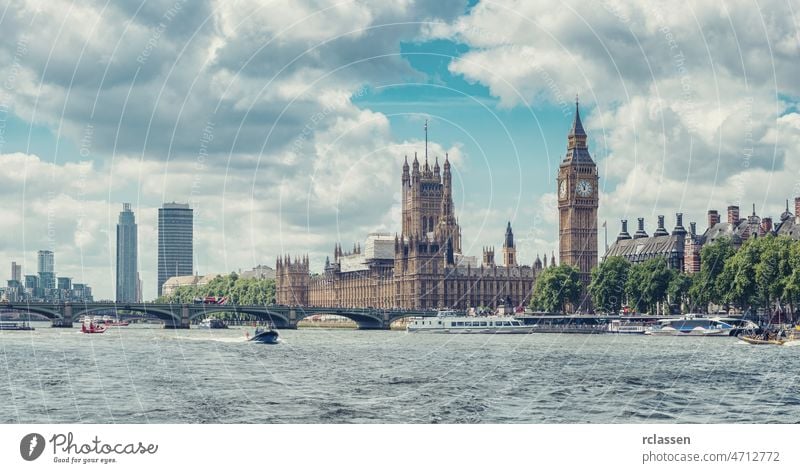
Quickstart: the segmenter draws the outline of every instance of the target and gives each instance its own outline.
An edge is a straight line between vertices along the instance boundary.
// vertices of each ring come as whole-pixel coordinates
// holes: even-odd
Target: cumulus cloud
[[[383,79],[421,78],[400,54],[400,42],[417,38],[425,21],[451,21],[466,8],[465,0],[431,1],[276,2],[167,0],[127,3],[13,0],[1,22],[5,39],[0,46],[0,78],[14,78],[3,91],[3,108],[28,124],[49,128],[64,147],[55,161],[13,154],[0,155],[4,169],[22,167],[24,187],[15,187],[10,202],[20,202],[20,208],[4,210],[21,230],[0,252],[3,261],[51,244],[35,238],[48,211],[58,210],[59,242],[51,242],[58,255],[59,272],[75,272],[80,267],[68,249],[78,244],[91,259],[83,258],[81,269],[105,273],[93,281],[102,297],[113,297],[109,275],[113,269],[113,234],[120,201],[132,201],[140,224],[140,255],[146,298],[155,294],[155,249],[143,243],[156,241],[155,216],[161,201],[189,201],[195,209],[197,271],[225,271],[268,262],[281,252],[330,251],[332,230],[347,240],[363,237],[363,232],[391,225],[393,200],[386,190],[403,156],[420,144],[395,141],[384,115],[353,106],[352,99]],[[86,174],[83,195],[70,178],[81,165]],[[82,218],[64,210],[64,206],[87,212]]]
[[[756,202],[761,214],[779,214],[784,198],[798,193],[797,133],[793,118],[800,87],[795,78],[800,74],[798,14],[781,1],[724,3],[688,1],[667,8],[655,3],[610,0],[594,2],[587,8],[585,2],[560,0],[528,2],[502,1],[480,2],[469,13],[447,24],[431,25],[425,32],[432,38],[449,38],[469,46],[470,50],[450,63],[450,70],[473,82],[485,85],[504,107],[535,107],[544,101],[571,113],[573,96],[577,93],[590,113],[584,117],[603,182],[601,221],[636,215],[650,216],[682,210],[700,221],[706,209],[734,203]]]

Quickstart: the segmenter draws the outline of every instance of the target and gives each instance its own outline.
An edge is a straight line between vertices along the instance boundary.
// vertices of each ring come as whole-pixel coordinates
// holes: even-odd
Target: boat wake
[[[246,339],[237,337],[201,337],[179,336],[174,337],[170,337],[168,338],[183,340],[193,341],[208,342],[231,343],[242,343],[247,341]]]

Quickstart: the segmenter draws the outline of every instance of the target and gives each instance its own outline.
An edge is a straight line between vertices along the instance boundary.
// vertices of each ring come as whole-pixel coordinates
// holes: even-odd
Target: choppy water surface
[[[140,327],[115,328],[102,335],[83,335],[75,329],[53,329],[40,324],[34,332],[0,332],[0,423],[194,423],[445,422],[537,423],[568,422],[608,423],[613,422],[797,422],[800,418],[800,346],[750,346],[731,338],[690,338],[596,335],[459,335],[407,334],[403,332],[310,329],[280,332],[284,342],[278,345],[260,345],[243,342],[243,329],[174,331]]]

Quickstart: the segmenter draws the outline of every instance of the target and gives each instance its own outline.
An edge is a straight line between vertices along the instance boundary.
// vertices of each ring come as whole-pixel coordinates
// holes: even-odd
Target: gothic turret
[[[509,221],[507,225],[503,247],[503,252],[504,266],[509,267],[513,267],[517,265],[516,260],[516,252],[514,243],[513,232]]]
[[[406,154],[402,170],[402,183],[404,188],[409,185],[410,185],[410,177],[408,160]]]

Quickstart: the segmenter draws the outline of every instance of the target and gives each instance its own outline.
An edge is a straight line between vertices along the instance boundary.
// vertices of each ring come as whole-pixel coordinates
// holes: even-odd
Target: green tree
[[[707,311],[709,303],[722,303],[724,298],[724,291],[720,292],[720,284],[718,281],[724,269],[725,262],[733,256],[735,251],[730,240],[726,238],[722,238],[712,243],[704,245],[701,251],[701,264],[700,271],[693,278],[692,285],[689,291],[689,298],[696,307],[703,307]]]
[[[716,293],[722,302],[736,305],[743,310],[749,310],[760,305],[758,285],[756,281],[756,273],[755,268],[759,261],[762,249],[758,239],[748,239],[736,253],[725,261],[724,268],[716,282]]]
[[[533,310],[543,310],[549,312],[560,312],[565,313],[568,304],[576,305],[580,302],[581,286],[578,269],[573,266],[564,264],[557,266],[551,266],[542,271],[536,279],[530,305]]]
[[[782,306],[784,297],[791,298],[791,293],[787,289],[793,269],[790,262],[792,240],[786,237],[776,237],[771,235],[758,240],[757,244],[759,248],[759,260],[755,267],[755,278],[760,300],[768,311],[777,306]]]
[[[666,258],[658,257],[631,266],[625,288],[626,294],[630,303],[632,303],[638,312],[657,313],[658,307],[667,301],[667,294],[670,282],[673,277],[674,270],[669,268]]]
[[[690,291],[694,282],[694,277],[678,271],[673,270],[671,279],[668,285],[667,293],[671,303],[676,304],[682,309],[685,305],[691,311],[694,306],[691,298]]]
[[[610,313],[619,313],[623,305],[625,297],[625,285],[628,279],[631,263],[623,257],[613,256],[607,258],[598,266],[592,270],[591,281],[588,291],[591,295],[594,306],[600,311]]]
[[[203,286],[186,286],[178,287],[171,295],[158,297],[157,302],[168,303],[191,303],[194,299],[212,296],[219,297],[228,297],[230,303],[240,305],[264,305],[271,304],[275,296],[275,281],[271,279],[247,279],[241,278],[233,272],[231,275],[217,276]]]
[[[797,307],[798,298],[800,298],[800,240],[796,240],[791,243],[789,253],[789,264],[791,271],[786,277],[786,281],[784,289],[784,297],[789,305],[790,312],[794,319],[794,308]]]

